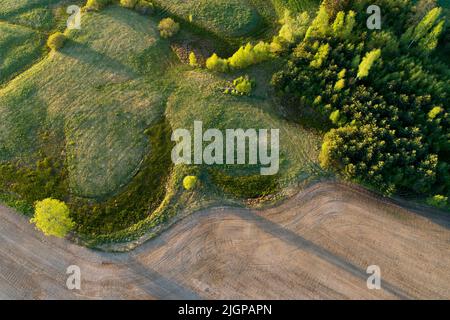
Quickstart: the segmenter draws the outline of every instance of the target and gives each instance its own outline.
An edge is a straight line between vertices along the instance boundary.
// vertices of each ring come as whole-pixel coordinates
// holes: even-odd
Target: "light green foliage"
[[[341,11],[336,15],[336,16],[335,20],[333,24],[333,32],[335,37],[338,37],[342,35],[343,33],[344,26],[345,22],[345,12]]]
[[[328,43],[324,44],[322,44],[318,49],[317,53],[315,55],[313,60],[311,61],[310,66],[314,68],[320,68],[324,62],[325,62],[328,57],[330,51],[330,47]]]
[[[335,110],[335,111],[331,113],[330,118],[330,119],[334,125],[338,125],[340,118],[340,112],[339,110]]]
[[[421,49],[427,52],[434,50],[441,35],[443,30],[444,22],[443,20],[439,21],[442,12],[442,8],[436,7],[429,11],[417,26],[411,26],[403,35],[401,41],[411,47],[414,43],[418,44]]]
[[[255,64],[262,62],[271,58],[272,57],[271,52],[270,45],[266,43],[261,41],[257,45],[253,46],[250,42],[245,46],[240,47],[238,51],[231,56],[228,60],[229,65],[233,68],[238,69],[242,69]]]
[[[426,52],[430,52],[434,50],[437,46],[442,33],[444,29],[445,20],[441,20],[435,27],[433,27],[432,31],[426,34],[419,42],[419,47],[425,51]]]
[[[173,36],[178,33],[180,29],[180,25],[171,18],[166,18],[161,20],[158,26],[158,28],[160,32],[161,37],[165,38],[169,38]]]
[[[207,59],[206,63],[207,69],[220,72],[226,72],[232,69],[243,69],[250,66],[267,60],[273,57],[271,45],[262,41],[254,46],[250,43],[248,43],[244,46],[241,46],[230,58],[226,59],[220,58],[215,52],[211,57]]]
[[[445,110],[441,107],[440,107],[437,106],[430,110],[430,112],[428,114],[428,118],[432,120],[436,118],[440,113],[444,111]]]
[[[437,7],[438,8],[434,8],[430,11],[428,13],[422,20],[414,29],[414,31],[411,38],[417,41],[422,38],[428,33],[438,20],[441,14],[442,10],[441,8]]]
[[[283,19],[279,20],[282,25],[280,29],[278,36],[288,43],[293,43],[298,41],[302,39],[305,35],[310,22],[310,18],[308,12],[303,12],[294,16],[292,14],[289,10],[286,10]]]
[[[47,236],[53,236],[63,238],[73,229],[75,225],[69,216],[69,209],[65,203],[55,199],[49,198],[39,201],[35,204],[35,212],[34,217],[29,221],[35,224],[37,228],[43,232]]]
[[[329,16],[327,12],[325,5],[321,5],[316,16],[311,25],[308,29],[305,36],[307,38],[314,37],[318,37],[318,38],[326,36],[328,34],[330,26],[329,25]]]
[[[235,88],[236,93],[243,95],[250,95],[250,94],[252,90],[253,84],[249,77],[246,75],[247,76],[242,76],[238,78],[233,81],[233,84]]]
[[[64,43],[65,43],[66,39],[65,35],[60,32],[56,32],[49,36],[48,40],[47,41],[47,46],[51,49],[56,51],[63,47]]]
[[[332,27],[333,29],[333,35],[334,37],[343,39],[348,37],[351,36],[354,27],[356,22],[355,17],[356,17],[356,13],[354,11],[350,10],[347,14],[345,12],[341,11],[337,13],[335,20]]]
[[[432,206],[443,209],[449,205],[448,197],[441,195],[434,195],[434,196],[427,199],[427,203]]]
[[[191,190],[195,188],[197,184],[198,180],[199,179],[195,176],[186,176],[183,180],[183,187],[187,190]]]
[[[208,70],[219,72],[227,72],[229,69],[228,61],[225,59],[220,58],[215,52],[211,57],[206,60],[206,66]]]
[[[358,71],[357,77],[360,79],[367,77],[369,74],[369,72],[375,62],[380,58],[381,54],[381,50],[380,49],[376,49],[369,52],[368,52],[362,60],[359,66]]]
[[[341,79],[339,80],[335,83],[334,90],[337,91],[341,91],[345,86],[345,79]]]
[[[190,66],[194,67],[198,67],[199,66],[197,58],[194,52],[190,52],[189,57],[189,62]]]

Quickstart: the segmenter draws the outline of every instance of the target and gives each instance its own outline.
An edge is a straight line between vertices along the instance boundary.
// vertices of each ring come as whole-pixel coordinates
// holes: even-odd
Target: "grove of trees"
[[[366,25],[367,17],[366,8],[374,3],[368,0],[352,1],[337,1],[329,0],[324,2],[302,38],[291,47],[289,61],[283,69],[274,75],[272,81],[279,95],[291,104],[292,108],[313,108],[323,116],[328,117],[333,128],[325,134],[320,159],[322,167],[335,171],[347,179],[370,185],[387,194],[408,193],[430,198],[429,203],[438,203],[440,207],[450,194],[450,66],[438,54],[448,28],[441,10],[433,0],[421,0],[415,5],[412,1],[400,0],[381,0],[376,3],[382,10],[382,30],[369,30]]]

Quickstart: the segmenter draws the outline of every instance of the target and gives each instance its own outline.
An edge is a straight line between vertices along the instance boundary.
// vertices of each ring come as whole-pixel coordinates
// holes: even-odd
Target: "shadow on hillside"
[[[60,52],[62,54],[82,62],[86,64],[91,65],[95,68],[105,69],[111,72],[122,76],[129,77],[136,77],[136,72],[131,68],[120,61],[105,54],[100,52],[93,49],[89,46],[85,44],[68,39],[64,48]]]

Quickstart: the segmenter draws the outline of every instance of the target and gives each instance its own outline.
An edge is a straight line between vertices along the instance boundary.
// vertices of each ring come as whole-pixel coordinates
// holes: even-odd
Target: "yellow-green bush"
[[[42,231],[45,235],[50,236],[63,237],[74,228],[75,224],[74,223],[69,216],[69,209],[65,203],[61,201],[52,198],[48,198],[41,201],[36,202],[35,209],[35,213],[34,217],[29,221],[35,224],[38,229]]]
[[[237,93],[243,95],[250,95],[250,94],[252,90],[253,84],[249,77],[247,76],[242,76],[234,80],[233,84]]]
[[[47,45],[50,49],[55,50],[62,48],[66,40],[66,39],[65,35],[60,32],[56,32],[49,36],[48,40],[47,41]]]
[[[183,180],[183,187],[187,190],[192,190],[196,185],[198,181],[198,178],[195,176],[186,176]]]
[[[208,69],[212,71],[223,72],[227,72],[229,69],[229,65],[227,60],[225,59],[220,58],[215,52],[211,57],[207,59],[206,64],[207,69]]]
[[[178,33],[180,29],[180,25],[171,18],[166,18],[162,20],[161,20],[158,27],[161,37],[165,38],[169,38],[173,36],[177,33]]]
[[[189,64],[193,67],[197,67],[199,66],[197,57],[196,56],[194,52],[191,52],[189,56]]]

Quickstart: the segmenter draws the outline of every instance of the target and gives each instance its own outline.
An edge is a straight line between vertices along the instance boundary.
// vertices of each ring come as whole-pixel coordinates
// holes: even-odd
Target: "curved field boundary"
[[[363,190],[338,183],[317,183],[278,206],[260,211],[240,208],[217,208],[204,210],[188,216],[163,234],[128,253],[109,253],[94,251],[74,245],[68,241],[44,237],[20,216],[5,207],[0,210],[0,240],[3,244],[0,249],[0,298],[42,299],[59,298],[70,299],[87,298],[148,299],[212,299],[216,298],[233,299],[450,299],[450,275],[447,270],[450,263],[450,218],[438,212],[423,210],[418,214]],[[70,291],[65,287],[66,269],[69,265],[79,265],[82,273],[82,287],[80,291]],[[381,268],[382,290],[367,290],[365,269],[370,265],[377,265]]]

